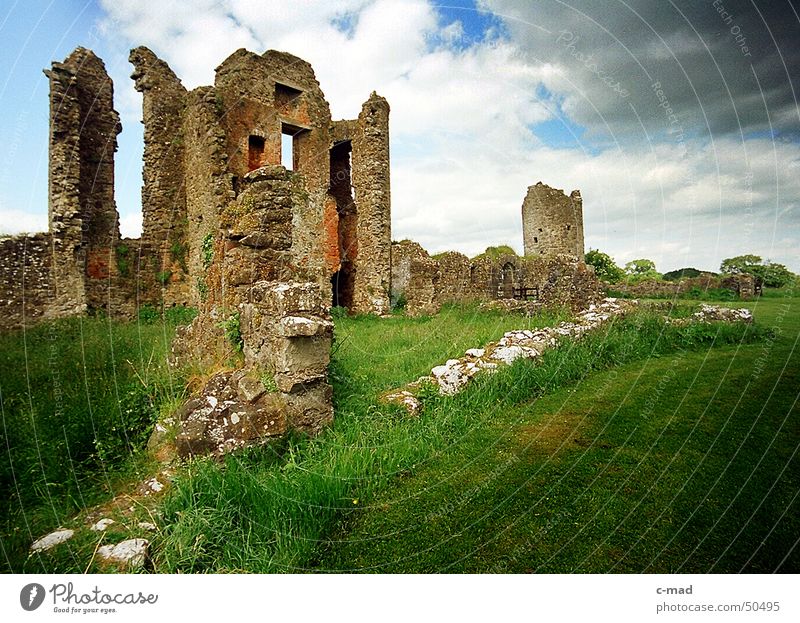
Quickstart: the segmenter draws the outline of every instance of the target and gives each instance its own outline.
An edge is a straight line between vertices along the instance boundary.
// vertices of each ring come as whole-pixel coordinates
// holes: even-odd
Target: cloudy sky
[[[354,118],[373,89],[387,98],[391,106],[393,239],[412,238],[432,252],[455,249],[473,256],[489,245],[508,244],[522,251],[520,208],[528,186],[540,181],[563,190],[582,190],[587,246],[608,252],[620,263],[643,256],[654,260],[661,271],[687,266],[715,270],[723,258],[752,252],[800,271],[800,24],[797,8],[785,1],[681,0],[578,1],[530,0],[115,0],[9,0],[0,12],[0,232],[43,230],[46,226],[48,84],[41,70],[79,45],[92,48],[104,60],[115,84],[115,102],[124,124],[116,163],[117,201],[124,235],[139,235],[142,136],[140,95],[134,91],[127,59],[129,48],[144,44],[169,63],[188,88],[213,83],[214,68],[236,48],[286,50],[311,62],[336,118]]]

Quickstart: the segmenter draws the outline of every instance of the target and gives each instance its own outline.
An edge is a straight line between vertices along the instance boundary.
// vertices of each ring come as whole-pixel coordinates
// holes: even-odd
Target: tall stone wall
[[[193,305],[208,311],[243,300],[240,289],[257,281],[289,278],[317,284],[353,312],[383,313],[389,310],[390,226],[388,103],[373,92],[356,120],[335,122],[310,64],[294,56],[273,50],[258,55],[240,48],[216,69],[215,85],[187,91],[170,67],[145,46],[130,51],[135,87],[143,96],[144,151],[142,196],[143,228],[142,239],[121,241],[114,197],[113,156],[121,126],[113,104],[113,86],[103,64],[92,52],[81,47],[49,70],[51,108],[49,198],[51,303],[48,308],[56,315],[78,314],[100,309],[112,315],[133,315],[138,304]],[[242,233],[237,218],[246,212],[277,218],[274,232]],[[288,171],[283,169],[287,138],[292,150]],[[248,176],[264,168],[258,180]]]
[[[313,281],[330,288],[330,274],[326,272],[323,215],[329,197],[330,173],[331,121],[330,110],[311,67],[307,62],[292,55],[271,50],[260,56],[244,50],[237,50],[217,68],[215,86],[217,99],[224,112],[220,120],[225,132],[229,173],[234,177],[234,186],[250,171],[261,166],[281,164],[282,135],[290,136],[292,147],[292,168],[295,175],[302,176],[304,199],[293,212],[292,262],[294,271],[301,280]]]
[[[143,94],[144,153],[143,158],[142,217],[142,239],[148,243],[158,264],[156,272],[161,275],[164,304],[185,303],[191,301],[193,285],[188,275],[187,252],[187,232],[188,226],[184,178],[185,139],[183,132],[183,123],[187,97],[187,91],[169,66],[146,47],[139,47],[131,51],[129,59],[134,68],[135,89]]]
[[[191,284],[191,302],[202,310],[207,308],[223,298],[223,292],[212,286],[220,283],[214,259],[223,252],[223,241],[220,235],[220,213],[235,196],[231,178],[226,169],[227,156],[224,130],[219,121],[222,112],[217,104],[216,94],[213,87],[198,87],[187,96],[187,105],[183,128],[185,173],[184,179],[186,202],[186,242],[188,249],[188,265]]]
[[[54,307],[68,313],[80,313],[89,308],[103,307],[107,293],[106,284],[94,281],[88,288],[83,275],[92,267],[87,265],[87,254],[112,248],[119,239],[118,217],[114,200],[114,154],[117,148],[116,136],[121,130],[119,116],[113,107],[113,85],[102,61],[89,50],[79,47],[60,63],[54,62],[50,70],[45,71],[50,83],[49,196],[49,227],[53,237],[53,251]]]
[[[540,182],[529,188],[522,206],[522,213],[524,252],[526,256],[551,256],[561,254],[566,254],[582,260],[584,256],[584,245],[582,199],[579,191],[575,190],[568,196],[561,190],[552,188]]]
[[[357,215],[358,256],[356,265],[352,308],[355,312],[380,314],[389,312],[391,256],[389,121],[389,106],[386,100],[373,92],[363,106],[357,122],[352,151],[353,183]]]

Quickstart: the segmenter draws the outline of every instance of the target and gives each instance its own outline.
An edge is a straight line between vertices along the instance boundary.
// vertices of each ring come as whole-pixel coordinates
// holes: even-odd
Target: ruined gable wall
[[[248,143],[249,136],[262,137],[265,143],[263,165],[281,165],[281,130],[294,133],[293,146],[294,173],[302,190],[295,195],[293,204],[292,269],[298,279],[313,281],[329,288],[330,275],[326,269],[324,212],[326,205],[333,201],[328,192],[330,181],[330,111],[311,67],[307,62],[288,54],[271,50],[260,56],[240,49],[223,62],[217,69],[215,85],[218,101],[224,112],[220,120],[225,130],[229,172],[239,181],[252,166]]]
[[[584,247],[582,201],[579,191],[575,190],[568,196],[562,191],[539,183],[529,187],[522,208],[524,251],[526,256],[548,256],[562,254],[568,254],[580,259],[584,258]]]
[[[139,47],[131,51],[129,59],[134,66],[132,77],[135,81],[135,88],[143,95],[143,112],[144,138],[142,204],[143,227],[142,238],[144,245],[138,248],[143,253],[152,253],[155,273],[161,277],[158,290],[162,290],[165,305],[190,303],[192,298],[193,285],[188,274],[187,256],[188,252],[186,202],[184,179],[184,164],[185,142],[183,134],[184,113],[186,108],[187,91],[169,66],[146,47]]]

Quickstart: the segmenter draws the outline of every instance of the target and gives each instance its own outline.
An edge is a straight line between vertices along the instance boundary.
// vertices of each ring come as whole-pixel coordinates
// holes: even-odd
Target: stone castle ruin
[[[122,318],[133,318],[142,305],[198,307],[200,314],[189,327],[179,329],[173,349],[174,364],[194,360],[210,365],[237,359],[236,369],[213,376],[200,397],[191,401],[178,413],[178,445],[181,453],[219,452],[293,429],[315,433],[332,418],[331,389],[326,376],[332,338],[331,305],[346,307],[351,313],[386,314],[403,298],[409,315],[433,314],[446,302],[520,299],[580,306],[600,292],[592,270],[584,264],[581,194],[565,195],[540,183],[530,188],[523,207],[526,258],[513,255],[472,260],[454,251],[433,258],[415,242],[391,242],[389,104],[373,91],[356,119],[335,121],[310,64],[290,54],[271,50],[259,55],[240,48],[217,67],[214,85],[188,91],[167,64],[148,49],[140,46],[130,53],[135,87],[143,96],[144,147],[141,239],[121,238],[114,196],[114,155],[121,126],[113,104],[113,85],[100,58],[81,47],[46,72],[50,83],[49,232],[0,238],[0,329],[24,326],[45,319],[99,312]]]
[[[569,195],[539,182],[529,188],[522,206],[524,257],[504,253],[496,257],[481,257],[471,260],[461,253],[449,252],[433,258],[416,243],[409,241],[394,243],[392,251],[392,295],[394,300],[404,299],[408,315],[429,315],[437,312],[444,303],[471,300],[476,301],[509,300],[534,301],[540,305],[555,304],[568,306],[577,311],[599,296],[600,288],[592,268],[584,264],[584,248],[582,202],[580,192],[576,190]]]
[[[240,290],[256,280],[310,280],[335,291],[336,302],[358,313],[386,313],[389,304],[390,218],[388,103],[373,93],[355,120],[334,121],[309,63],[275,50],[258,55],[239,49],[217,68],[215,85],[187,91],[166,63],[141,46],[130,53],[136,87],[143,95],[144,153],[142,198],[143,232],[140,239],[121,239],[114,197],[114,155],[121,126],[113,104],[113,86],[102,61],[89,50],[80,48],[45,72],[50,82],[49,232],[0,240],[0,295],[4,304],[2,327],[20,326],[38,320],[101,310],[113,316],[131,317],[142,303],[198,306],[239,300]],[[287,156],[293,164],[290,171],[280,165]]]
[[[522,217],[524,252],[526,256],[566,254],[580,258],[584,258],[584,245],[582,199],[579,191],[574,189],[568,197],[563,191],[539,183],[529,187],[522,208]]]

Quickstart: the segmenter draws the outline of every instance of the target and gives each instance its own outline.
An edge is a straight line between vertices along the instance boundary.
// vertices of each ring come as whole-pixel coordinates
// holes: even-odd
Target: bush
[[[585,262],[595,268],[595,272],[598,278],[609,283],[617,283],[623,278],[624,272],[614,261],[610,256],[598,250],[591,249],[585,255]]]
[[[237,352],[241,352],[243,348],[243,339],[241,333],[240,314],[236,312],[218,324],[219,327],[223,329],[225,338],[231,343]]]
[[[138,314],[138,319],[140,323],[150,325],[154,324],[160,320],[161,316],[158,310],[151,305],[147,304],[140,306]]]

